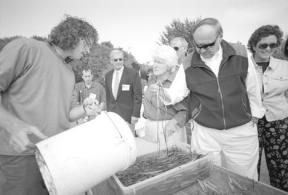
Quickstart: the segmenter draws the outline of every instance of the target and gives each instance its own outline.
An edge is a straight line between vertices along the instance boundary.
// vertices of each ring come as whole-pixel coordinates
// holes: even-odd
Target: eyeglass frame
[[[118,62],[119,60],[119,62],[123,61],[123,58],[117,58],[113,59],[114,62]]]
[[[206,44],[200,45],[200,46],[194,41],[196,40],[193,40],[194,46],[200,50],[202,49],[206,49],[205,50],[214,46],[215,46],[216,43],[218,39],[219,35],[217,35],[214,42]]]
[[[264,50],[268,48],[269,46],[270,49],[274,49],[278,47],[279,45],[276,43],[268,43],[270,44],[266,43],[261,43],[256,47],[262,50]]]

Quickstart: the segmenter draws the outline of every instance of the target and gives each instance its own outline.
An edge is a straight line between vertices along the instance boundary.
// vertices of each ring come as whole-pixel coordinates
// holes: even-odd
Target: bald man
[[[189,93],[190,113],[193,120],[193,127],[191,143],[193,149],[199,153],[209,153],[213,154],[215,163],[239,174],[257,180],[258,178],[257,173],[258,151],[257,118],[261,118],[264,113],[261,101],[260,90],[257,81],[257,76],[253,64],[247,54],[246,48],[242,45],[229,43],[223,40],[223,30],[218,20],[213,18],[206,18],[197,23],[192,33],[196,52],[192,54],[191,66],[185,70],[186,82]],[[169,90],[170,103],[175,103],[178,98],[184,96]]]

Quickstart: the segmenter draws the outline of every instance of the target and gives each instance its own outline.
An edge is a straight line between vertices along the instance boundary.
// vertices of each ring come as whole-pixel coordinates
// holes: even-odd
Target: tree
[[[43,37],[36,35],[34,35],[30,38],[40,41],[47,41],[49,40],[45,37]]]
[[[104,78],[106,73],[113,68],[110,62],[110,56],[109,58],[110,53],[114,48],[113,44],[109,41],[105,42],[103,42],[92,47],[89,55],[84,57],[80,60],[76,60],[72,62],[72,64],[73,70],[75,74],[76,82],[81,82],[82,80],[82,71],[84,67],[85,66],[89,67],[92,71],[95,80],[96,80],[104,85]],[[131,53],[129,53],[122,49],[124,53],[125,62],[125,66],[130,67],[132,67],[131,64],[136,62],[137,63],[134,57]]]
[[[194,49],[193,43],[192,32],[195,26],[200,20],[200,18],[198,18],[194,20],[190,20],[187,18],[183,21],[182,21],[179,19],[174,19],[169,25],[165,26],[165,31],[161,34],[160,41],[163,44],[169,44],[170,40],[174,38],[175,37],[181,37],[185,38],[188,43],[188,48],[189,52],[192,52]]]
[[[11,41],[15,39],[21,37],[19,36],[12,36],[14,37],[2,38],[0,40],[0,51],[4,48],[6,44],[7,44]]]
[[[101,46],[113,49],[114,48],[113,44],[109,41],[104,41],[106,42],[102,42],[101,45]]]

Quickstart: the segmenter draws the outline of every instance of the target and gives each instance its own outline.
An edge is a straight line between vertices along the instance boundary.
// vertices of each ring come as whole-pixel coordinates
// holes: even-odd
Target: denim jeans
[[[0,155],[0,194],[3,195],[49,195],[49,194],[45,186],[36,161],[35,156],[30,155],[28,156],[16,156]]]

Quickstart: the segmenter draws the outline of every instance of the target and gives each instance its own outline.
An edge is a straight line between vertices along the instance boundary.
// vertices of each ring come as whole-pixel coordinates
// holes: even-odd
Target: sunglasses
[[[199,49],[206,49],[214,46],[218,38],[218,35],[215,39],[215,41],[211,43],[199,45],[195,43],[197,42],[194,41],[195,46]]]
[[[208,44],[198,45],[195,43],[195,46],[199,49],[206,49],[214,46],[217,40],[217,37],[216,40],[213,42]]]
[[[112,61],[117,62],[119,61],[120,62],[124,60],[121,58],[117,58]]]
[[[271,43],[269,44],[265,43],[261,43],[263,44],[259,44],[258,47],[260,49],[267,49],[265,48],[270,47],[272,49],[276,48],[277,46],[278,48],[278,44],[276,43]]]

